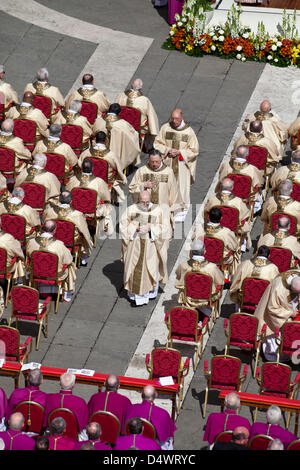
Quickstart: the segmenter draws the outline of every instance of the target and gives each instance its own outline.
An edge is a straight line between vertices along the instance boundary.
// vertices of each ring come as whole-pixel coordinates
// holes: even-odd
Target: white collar
[[[16,205],[22,202],[19,198],[15,197],[11,197],[13,198],[9,199],[9,203],[12,204]]]
[[[77,111],[70,109],[68,109],[68,113],[75,114],[77,113]]]
[[[176,129],[180,129],[179,130],[183,128],[185,124],[185,122],[186,121],[182,120],[179,126],[178,125]]]
[[[97,144],[94,144],[93,148],[97,149],[98,150],[103,150],[107,148],[105,144],[99,143],[95,143]]]
[[[11,133],[13,132],[2,131],[1,130],[1,135],[8,136],[14,135]]]
[[[193,255],[192,258],[193,260],[198,261],[204,261],[205,259],[205,257],[203,256],[197,255]]]
[[[32,165],[33,167],[34,168],[41,169],[45,169],[43,167],[37,164]]]
[[[43,232],[41,235],[42,237],[47,238],[53,238],[53,235],[52,234],[47,232]]]
[[[90,84],[89,84],[82,85],[82,88],[85,89],[90,90],[94,89],[94,85]]]
[[[231,194],[231,191],[226,190],[222,190],[221,193],[224,194]]]
[[[28,108],[32,106],[31,104],[26,102],[22,102],[21,105],[23,107],[28,107]]]
[[[60,138],[59,137],[51,136],[51,134],[48,138],[48,140],[55,141],[56,142],[60,140]]]
[[[70,204],[60,204],[59,206],[63,208],[69,208],[70,206]]]

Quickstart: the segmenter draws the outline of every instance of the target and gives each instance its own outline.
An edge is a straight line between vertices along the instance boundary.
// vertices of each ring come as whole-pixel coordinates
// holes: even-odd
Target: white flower
[[[187,20],[186,16],[185,18],[184,16],[182,19],[183,22],[186,22]]]
[[[242,46],[240,45],[238,45],[236,49],[237,51],[241,51],[242,50]]]
[[[180,18],[180,16],[177,12],[174,16],[174,17],[177,22]]]
[[[276,58],[273,60],[276,62],[278,62],[278,59]]]
[[[249,39],[249,33],[247,32],[243,34],[243,38],[247,39],[248,37]]]
[[[276,51],[277,50],[277,46],[275,44],[271,46],[272,51]]]
[[[215,34],[212,39],[213,39],[215,42],[218,38]]]
[[[178,26],[181,27],[182,26],[182,22],[178,22]]]
[[[244,62],[246,61],[246,58],[244,57],[243,56],[241,60]]]
[[[225,38],[223,37],[225,36],[220,36],[219,39],[219,41],[223,42]]]
[[[268,60],[272,60],[273,56],[272,58],[272,55],[268,55],[267,58]]]
[[[172,36],[174,35],[174,31],[170,31],[169,35]]]
[[[216,46],[214,45],[211,46],[211,51],[215,52],[214,51],[216,50]]]
[[[277,44],[278,47],[281,47],[282,46],[282,42],[278,41]]]
[[[221,28],[219,31],[219,34],[223,35],[224,33],[224,32]]]
[[[242,55],[241,54],[237,54],[236,57],[236,59],[240,60],[242,57]]]

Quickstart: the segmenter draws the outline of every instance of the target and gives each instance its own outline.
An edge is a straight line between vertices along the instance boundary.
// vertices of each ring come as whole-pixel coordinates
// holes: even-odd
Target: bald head
[[[56,222],[52,220],[49,220],[45,222],[43,226],[43,232],[49,233],[53,235],[55,233],[56,227]]]
[[[102,431],[100,424],[96,422],[91,422],[86,426],[86,430],[89,440],[94,440],[99,439]]]
[[[1,125],[1,130],[8,133],[12,133],[14,129],[14,121],[12,119],[8,118],[4,120]]]
[[[262,122],[259,120],[255,120],[250,123],[250,132],[255,133],[261,133],[263,129]]]
[[[140,78],[136,78],[132,83],[131,87],[132,87],[133,90],[138,91],[142,90],[143,84],[142,80]]]
[[[245,145],[241,145],[237,147],[236,152],[236,156],[237,158],[246,159],[248,157],[249,153],[249,148]]]
[[[277,223],[278,229],[284,230],[288,230],[290,226],[291,222],[289,218],[284,216],[280,216],[282,217],[279,217]]]
[[[297,276],[293,278],[291,282],[291,291],[295,293],[296,294],[300,294],[300,276]]]
[[[266,112],[270,112],[271,108],[271,104],[269,100],[265,100],[261,102],[260,107],[261,112],[266,113]]]
[[[247,445],[249,438],[249,432],[247,428],[243,426],[238,426],[233,430],[232,439],[234,442],[245,446]]]
[[[234,181],[229,178],[224,178],[221,183],[221,190],[223,191],[227,191],[231,192],[233,188],[234,184]]]
[[[24,417],[22,413],[18,412],[11,414],[9,421],[9,429],[14,430],[21,430],[24,424]]]
[[[105,387],[107,391],[116,391],[119,389],[120,383],[118,377],[115,375],[111,375],[107,377],[105,383]]]
[[[157,393],[156,390],[153,386],[149,385],[145,386],[142,392],[142,397],[144,400],[155,401],[153,400],[157,397]]]
[[[191,251],[193,256],[203,256],[205,252],[205,246],[203,240],[199,239],[193,242],[191,246]]]
[[[225,405],[227,409],[236,410],[240,407],[240,400],[239,395],[233,392],[234,393],[229,393],[225,398]]]
[[[171,121],[173,125],[175,128],[179,126],[181,123],[183,118],[183,114],[181,109],[174,109],[171,115]]]
[[[34,98],[34,94],[30,91],[26,91],[23,96],[23,102],[31,104],[33,104]]]
[[[139,203],[142,204],[147,205],[151,200],[151,196],[150,192],[146,191],[141,191],[139,195]]]

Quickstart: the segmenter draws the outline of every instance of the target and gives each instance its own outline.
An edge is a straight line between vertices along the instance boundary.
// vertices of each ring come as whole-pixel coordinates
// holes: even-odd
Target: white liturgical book
[[[174,381],[172,377],[173,376],[168,376],[166,377],[161,377],[160,376],[159,381],[162,386],[174,385]]]

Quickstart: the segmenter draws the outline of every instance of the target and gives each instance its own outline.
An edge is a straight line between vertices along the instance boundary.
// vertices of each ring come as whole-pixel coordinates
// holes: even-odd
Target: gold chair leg
[[[61,286],[58,286],[57,301],[56,299],[55,313],[57,313],[58,309],[59,302],[60,298],[61,290]]]
[[[6,298],[5,303],[5,307],[7,307],[8,302],[8,298],[10,290],[11,278],[12,277],[9,277],[7,287]]]
[[[205,418],[206,414],[206,410],[208,398],[208,389],[206,386],[205,398],[203,410],[203,418]]]
[[[40,322],[38,335],[36,341],[36,350],[40,349],[39,348],[40,339],[42,327],[42,322]]]
[[[199,342],[196,349],[196,353],[194,366],[194,370],[195,372],[199,361],[199,355],[201,358],[202,352],[200,349],[201,347],[201,343]]]

